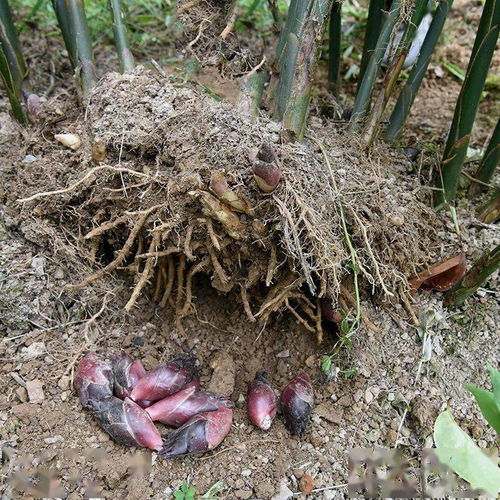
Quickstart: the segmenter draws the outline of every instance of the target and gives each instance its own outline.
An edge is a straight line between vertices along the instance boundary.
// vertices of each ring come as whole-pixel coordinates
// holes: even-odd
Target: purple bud
[[[137,383],[131,393],[131,398],[136,401],[141,400],[156,401],[176,393],[183,389],[185,385],[192,381],[196,374],[195,359],[189,355],[183,355],[172,359],[172,360],[146,373]]]
[[[113,360],[114,387],[115,395],[120,398],[130,397],[131,393],[138,381],[147,373],[139,360],[133,362],[132,358],[125,353],[122,353]]]
[[[176,427],[181,426],[198,413],[214,411],[220,408],[226,408],[231,406],[228,400],[210,392],[197,392],[195,387],[191,386],[169,397],[163,399],[157,402],[146,410],[153,421],[158,421]]]
[[[227,408],[221,408],[215,411],[197,414],[182,426],[170,434],[159,454],[165,458],[170,458],[175,456],[186,455],[205,452],[213,449],[218,446],[229,432],[231,426],[233,413],[231,409]]]
[[[247,397],[247,409],[250,420],[258,428],[265,430],[269,429],[276,415],[276,406],[277,400],[276,395],[267,377],[266,372],[258,372],[254,380],[248,384]]]
[[[162,440],[159,432],[150,418],[148,414],[133,401],[128,398],[122,400],[116,397],[111,397],[99,402],[98,406],[95,411],[95,415],[100,422],[103,429],[118,443],[128,446],[146,447],[155,450],[159,450],[162,446]]]
[[[112,397],[113,393],[113,374],[111,365],[101,358],[94,352],[89,352],[81,360],[76,370],[74,384],[81,403],[83,407],[91,410],[95,409],[99,401]]]
[[[303,435],[309,422],[314,397],[313,390],[310,379],[307,373],[303,372],[291,380],[291,382],[284,388],[280,399],[281,407],[285,421],[286,426],[291,434]]]

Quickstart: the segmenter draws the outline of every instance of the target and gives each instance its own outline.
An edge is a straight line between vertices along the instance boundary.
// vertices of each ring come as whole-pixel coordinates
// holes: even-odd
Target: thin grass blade
[[[475,178],[484,183],[489,183],[493,177],[500,160],[500,120],[498,118],[496,126],[491,137],[487,148],[475,174]],[[485,186],[478,183],[474,183],[469,191],[472,194],[476,194],[485,189]]]

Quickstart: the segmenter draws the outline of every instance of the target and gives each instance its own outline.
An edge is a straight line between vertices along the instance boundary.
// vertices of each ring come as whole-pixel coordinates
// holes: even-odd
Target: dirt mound
[[[38,228],[49,225],[52,232],[70,231],[75,240],[66,239],[67,255],[99,269],[74,287],[84,287],[115,271],[129,271],[135,278],[135,286],[125,309],[131,310],[140,294],[152,285],[152,297],[163,306],[171,305],[180,319],[191,312],[192,278],[200,272],[212,276],[212,286],[223,292],[237,292],[250,321],[266,321],[273,312],[289,308],[306,327],[321,336],[319,297],[328,295],[336,299],[342,282],[349,284],[354,266],[368,290],[391,296],[406,292],[406,278],[428,259],[436,217],[418,197],[419,186],[387,152],[379,151],[377,162],[360,153],[355,140],[331,134],[301,144],[283,142],[279,125],[266,119],[253,121],[195,88],[173,85],[158,75],[139,68],[131,75],[108,74],[94,93],[84,113],[57,130],[81,135],[84,146],[74,153],[55,143],[44,143],[40,161],[27,165],[19,176],[17,192]],[[274,150],[283,175],[277,188],[270,196],[260,192],[253,178],[252,165],[263,143]],[[96,164],[92,159],[92,146],[98,136],[108,148],[105,163]],[[230,201],[214,188],[215,179],[226,183]]]

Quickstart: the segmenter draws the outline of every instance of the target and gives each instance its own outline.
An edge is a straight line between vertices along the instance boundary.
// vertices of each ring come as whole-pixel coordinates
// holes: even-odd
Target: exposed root
[[[209,264],[210,260],[209,258],[205,258],[205,259],[198,263],[192,266],[189,271],[186,278],[186,285],[185,289],[186,297],[184,305],[182,309],[179,314],[180,318],[185,317],[188,313],[191,305],[192,299],[192,280],[195,274],[196,274],[203,270]]]
[[[242,284],[240,284],[240,291],[241,299],[243,304],[244,310],[250,322],[256,322],[256,319],[252,312],[250,304],[248,298],[247,291],[246,287]]]
[[[179,261],[177,269],[177,285],[176,308],[176,315],[179,316],[180,304],[182,299],[184,287],[184,273],[186,262],[186,256],[182,253],[179,258]]]
[[[93,238],[102,234],[128,221],[130,217],[124,215],[115,219],[102,224],[91,231],[84,236],[85,239]]]
[[[187,228],[186,232],[184,244],[184,252],[188,260],[192,261],[196,259],[195,258],[191,251],[191,247],[190,246],[193,232],[194,228],[194,223],[190,223]]]
[[[207,245],[207,250],[210,256],[212,263],[213,268],[215,273],[223,285],[224,284],[228,284],[230,281],[230,279],[225,272],[220,263],[215,252],[209,243]]]
[[[24,203],[35,200],[40,198],[52,196],[60,194],[64,194],[72,191],[89,179],[93,177],[96,172],[104,170],[109,170],[113,171],[117,173],[127,173],[138,176],[153,179],[152,177],[146,174],[139,172],[126,168],[118,167],[114,167],[110,165],[102,165],[97,167],[92,168],[86,175],[78,181],[66,188],[57,190],[37,193],[29,197],[17,200],[19,201],[17,202]]]
[[[155,289],[153,297],[153,301],[157,303],[160,298],[161,293],[162,289],[162,286],[165,280],[165,266],[160,263],[158,267],[156,281]]]
[[[83,288],[98,279],[102,278],[104,275],[113,271],[121,265],[129,253],[137,237],[148,217],[153,211],[157,210],[161,206],[156,205],[147,210],[143,211],[139,218],[133,227],[124,245],[118,254],[115,260],[102,269],[97,271],[83,280],[83,281],[75,285],[68,285],[69,289]]]
[[[142,273],[136,286],[135,287],[129,300],[125,306],[125,311],[130,312],[146,283],[152,275],[155,262],[155,257],[149,257],[147,260]],[[152,239],[149,248],[151,254],[155,249],[159,243],[160,235],[157,233]]]
[[[166,279],[165,290],[160,303],[160,307],[164,308],[165,307],[170,296],[173,288],[175,276],[175,269],[174,260],[172,255],[167,255],[167,274]]]
[[[382,329],[378,327],[360,310],[360,315],[361,319],[365,326],[375,333],[382,333]],[[354,308],[356,307],[356,300],[350,292],[345,286],[341,285],[341,297],[339,297],[339,301],[344,297],[348,301],[350,305]],[[347,309],[344,305],[343,308]]]
[[[266,275],[266,279],[265,281],[267,288],[271,285],[276,268],[277,260],[277,252],[275,244],[271,245],[271,252]]]
[[[211,241],[213,246],[217,251],[221,250],[220,244],[213,228],[213,224],[211,219],[206,220],[206,225],[209,237]]]
[[[307,330],[314,333],[315,332],[315,328],[314,328],[303,318],[298,314],[294,308],[290,305],[288,297],[286,297],[284,302],[285,302],[287,308],[292,314],[306,329]]]

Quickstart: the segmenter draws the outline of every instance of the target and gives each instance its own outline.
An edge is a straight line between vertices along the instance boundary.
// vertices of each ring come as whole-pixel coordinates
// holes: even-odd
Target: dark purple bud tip
[[[197,375],[196,362],[195,358],[189,355],[183,355],[174,358],[168,362],[146,373],[137,383],[131,393],[131,398],[136,401],[139,400],[156,401],[172,395],[184,388],[184,386],[193,380]]]
[[[113,359],[114,389],[116,396],[120,398],[130,397],[131,393],[138,381],[147,373],[139,360],[133,362],[132,358],[125,353],[121,353],[120,355]]]
[[[128,446],[145,447],[155,450],[159,450],[162,446],[162,439],[157,429],[147,413],[134,402],[128,398],[124,400],[114,397],[101,401],[95,415],[100,422],[103,429],[118,443]]]
[[[313,404],[314,394],[310,379],[307,373],[303,372],[291,380],[291,381],[283,390],[280,400],[282,412],[285,420],[285,424],[291,434],[303,435],[308,425]]]
[[[247,397],[247,409],[250,420],[258,428],[265,430],[269,429],[276,415],[277,407],[277,397],[267,377],[266,372],[258,372],[253,381],[248,384]]]
[[[233,413],[231,409],[227,408],[221,408],[215,411],[201,413],[196,415],[183,425],[170,434],[159,454],[165,458],[206,452],[213,449],[219,445],[229,432],[231,426]]]
[[[191,386],[169,397],[163,399],[157,402],[146,410],[153,421],[159,421],[171,426],[178,427],[184,424],[194,416],[200,413],[214,411],[220,408],[227,408],[231,406],[230,401],[211,392],[203,391],[197,392],[195,387]]]
[[[76,370],[74,384],[81,403],[83,407],[91,410],[95,409],[99,401],[113,396],[113,374],[111,365],[101,358],[94,352],[89,352],[81,360]]]

